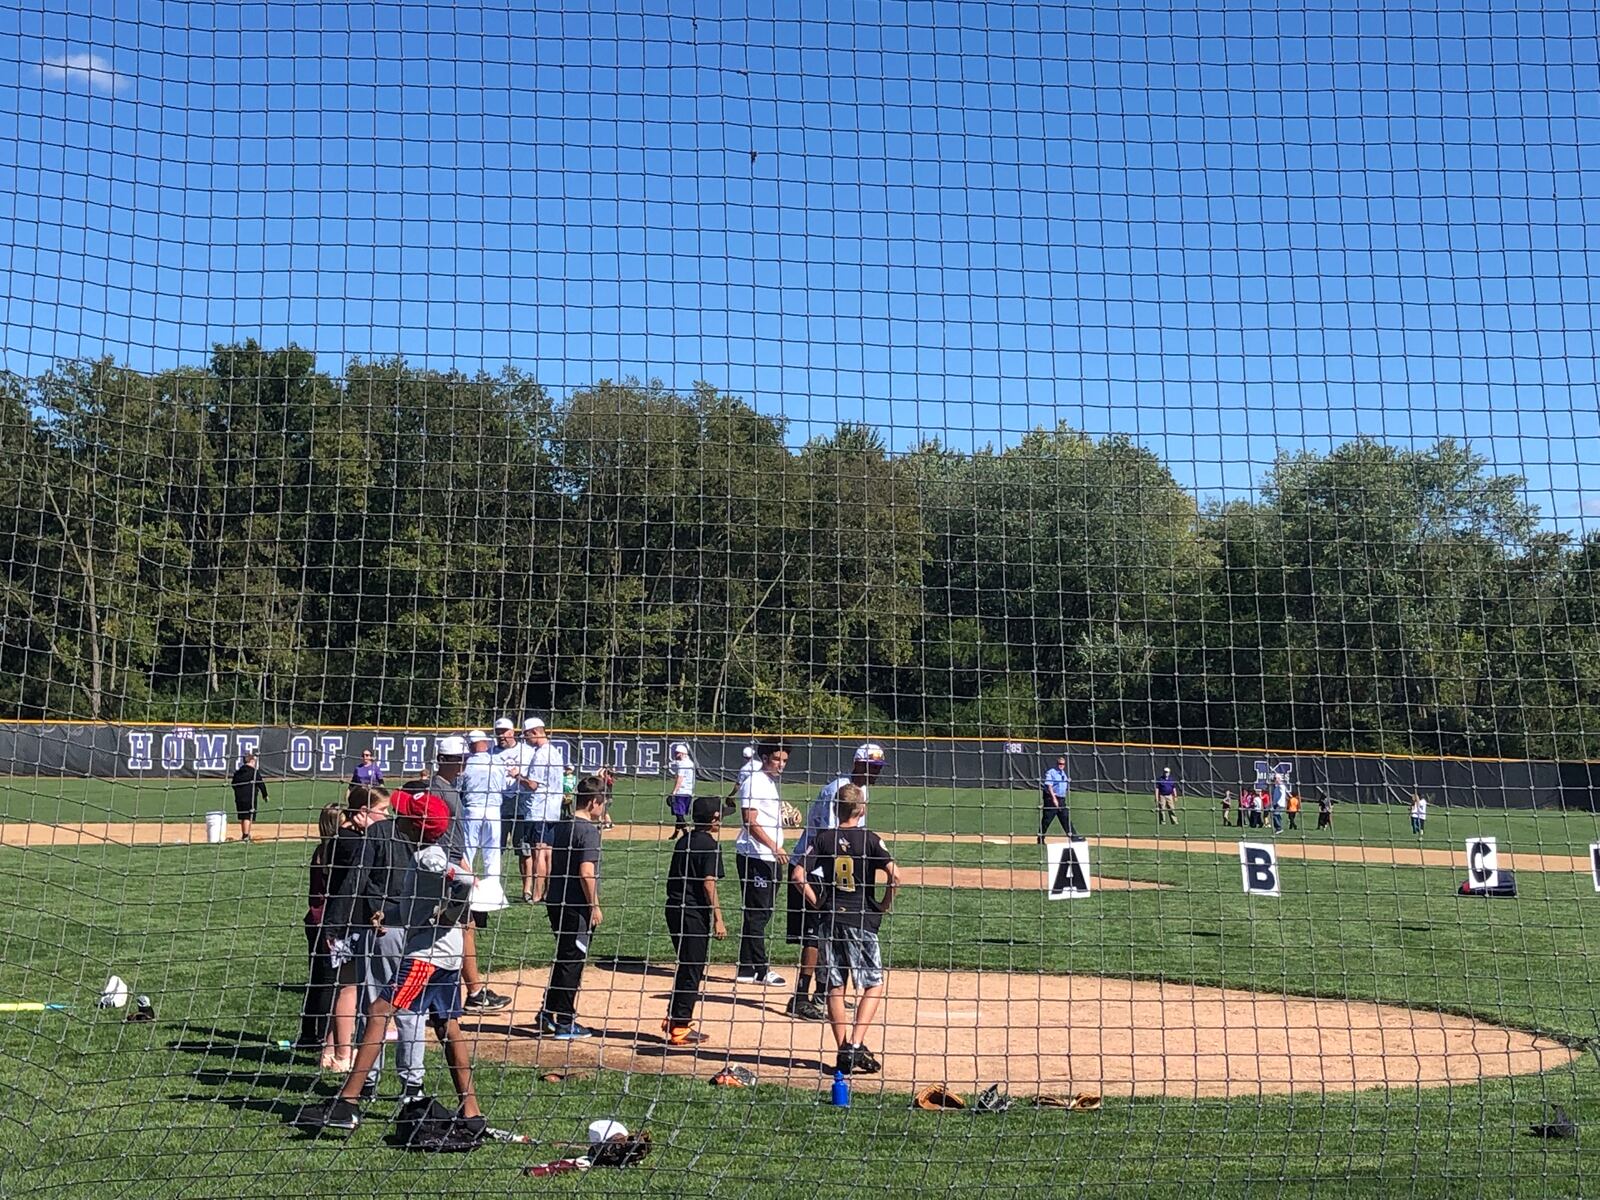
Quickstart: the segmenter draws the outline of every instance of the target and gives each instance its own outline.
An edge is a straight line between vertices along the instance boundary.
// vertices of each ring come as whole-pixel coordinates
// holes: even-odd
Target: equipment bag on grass
[[[396,1116],[394,1142],[404,1149],[429,1152],[462,1152],[476,1149],[483,1142],[483,1133],[463,1124],[459,1117],[432,1097],[420,1097],[405,1104]]]

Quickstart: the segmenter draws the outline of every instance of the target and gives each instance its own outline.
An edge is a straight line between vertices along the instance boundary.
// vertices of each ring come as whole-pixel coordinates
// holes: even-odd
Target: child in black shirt
[[[719,904],[717,881],[724,877],[724,863],[716,835],[721,823],[721,803],[714,797],[698,797],[692,803],[693,828],[682,833],[674,847],[668,871],[666,921],[678,959],[668,1016],[661,1024],[669,1045],[684,1046],[704,1041],[704,1035],[693,1031],[693,1020],[707,964],[710,938],[725,939],[726,931]]]

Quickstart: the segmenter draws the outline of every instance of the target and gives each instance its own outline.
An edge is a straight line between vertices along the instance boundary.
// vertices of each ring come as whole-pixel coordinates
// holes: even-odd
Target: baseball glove
[[[586,1156],[593,1167],[626,1167],[638,1164],[650,1153],[653,1143],[650,1129],[644,1129],[638,1133],[630,1135],[620,1135],[592,1145]]]
[[[964,1109],[968,1106],[961,1096],[949,1090],[944,1084],[925,1086],[916,1093],[913,1102],[916,1108],[933,1111],[948,1109]]]
[[[715,1074],[709,1081],[713,1086],[747,1087],[754,1086],[757,1082],[755,1074],[743,1066],[735,1066],[725,1067]]]
[[[1035,1107],[1064,1109],[1080,1111],[1091,1111],[1101,1108],[1101,1096],[1089,1093],[1080,1093],[1073,1095],[1054,1093],[1040,1093],[1030,1100]]]
[[[802,827],[804,823],[804,816],[800,810],[788,802],[783,802],[781,808],[781,822],[783,827],[787,829],[797,829]]]
[[[978,1095],[974,1105],[974,1110],[979,1113],[1001,1113],[1006,1111],[1011,1107],[1013,1102],[1011,1098],[997,1083],[987,1088]]]

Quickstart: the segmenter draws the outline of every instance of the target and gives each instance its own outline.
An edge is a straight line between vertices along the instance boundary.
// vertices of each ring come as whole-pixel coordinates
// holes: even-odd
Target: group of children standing
[[[360,1123],[362,1103],[374,1097],[391,1022],[395,1027],[403,1100],[421,1097],[424,1028],[431,1026],[443,1047],[460,1105],[456,1118],[463,1130],[481,1135],[485,1128],[459,1023],[468,1010],[495,1011],[511,1001],[484,985],[476,963],[475,929],[485,927],[489,897],[503,907],[497,858],[486,854],[482,833],[471,838],[462,777],[476,750],[463,737],[441,737],[437,751],[437,772],[390,793],[365,761],[364,782],[352,782],[345,804],[322,811],[306,921],[311,973],[298,1048],[321,1050],[324,1068],[346,1076],[333,1099],[306,1107],[295,1122],[311,1129],[353,1129]],[[762,861],[787,870],[791,891],[803,907],[798,939],[802,945],[801,989],[817,979],[838,1044],[837,1069],[849,1073],[880,1070],[879,1062],[863,1044],[883,994],[883,966],[876,935],[882,915],[891,909],[899,875],[891,856],[877,835],[864,828],[867,776],[858,756],[857,770],[826,787],[792,859],[783,849],[781,822],[770,821],[766,796],[775,794],[788,749],[776,742],[757,744],[732,797],[745,841],[759,836],[772,857]],[[552,971],[535,1027],[541,1036],[568,1041],[593,1036],[576,1020],[577,996],[593,935],[603,925],[601,832],[610,798],[609,780],[593,774],[576,782],[568,815],[537,833],[550,849],[548,875],[522,880],[525,890],[539,884],[555,944]],[[678,962],[663,1028],[669,1046],[693,1045],[706,1039],[693,1029],[712,941],[728,935],[716,889],[725,872],[718,838],[725,802],[693,794],[693,772],[675,771],[673,818],[680,825],[667,872],[666,917]],[[745,942],[771,913],[771,893],[744,909]],[[784,983],[764,965],[759,977],[747,973],[741,948],[740,982]],[[860,990],[854,1020],[845,1017],[845,987]],[[887,881],[880,897],[873,892],[880,874]]]
[[[1237,801],[1238,809],[1236,819],[1232,819],[1234,799],[1232,791],[1225,791],[1221,801],[1221,816],[1223,826],[1263,828],[1270,823],[1274,833],[1299,829],[1299,818],[1302,807],[1302,797],[1291,788],[1286,779],[1275,775],[1269,788],[1241,788]],[[1332,801],[1325,793],[1317,799],[1318,817],[1316,828],[1322,830],[1332,828]]]

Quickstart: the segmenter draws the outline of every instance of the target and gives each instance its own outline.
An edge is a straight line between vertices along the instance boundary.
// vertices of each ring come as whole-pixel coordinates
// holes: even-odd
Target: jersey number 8
[[[856,883],[853,857],[845,856],[835,858],[833,886],[837,891],[849,893],[856,891]]]

